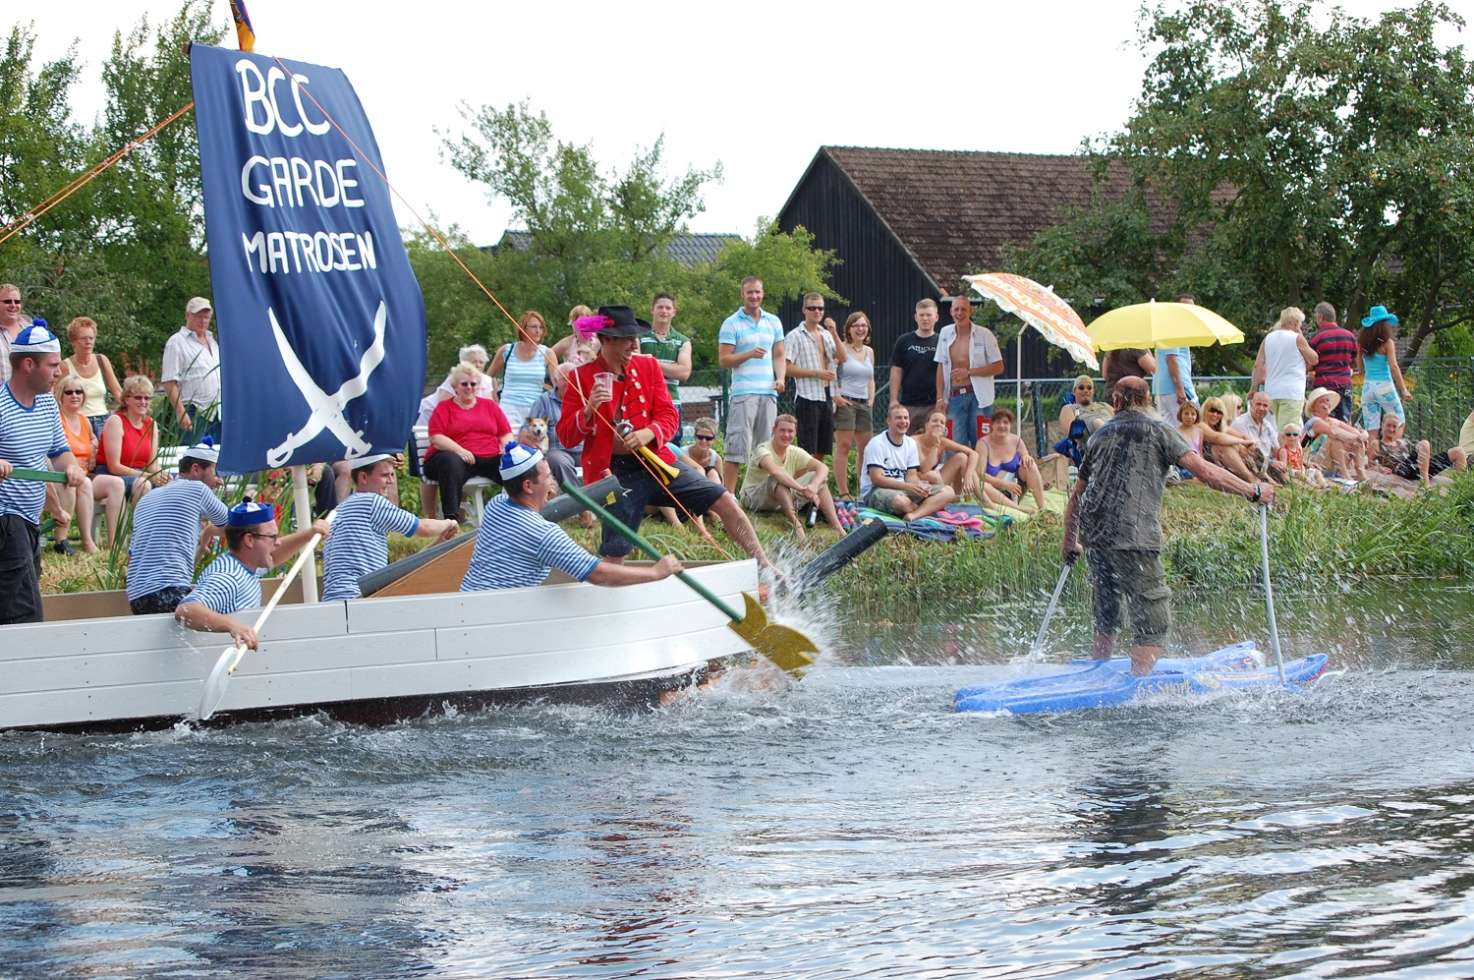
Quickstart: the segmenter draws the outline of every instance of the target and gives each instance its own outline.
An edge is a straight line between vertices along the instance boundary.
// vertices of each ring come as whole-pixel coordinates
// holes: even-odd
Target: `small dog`
[[[548,430],[547,419],[539,417],[531,417],[526,420],[519,432],[518,441],[528,448],[536,448],[546,453],[549,448]]]

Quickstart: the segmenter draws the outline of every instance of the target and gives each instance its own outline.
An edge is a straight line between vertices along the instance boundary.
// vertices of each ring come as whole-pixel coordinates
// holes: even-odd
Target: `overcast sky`
[[[705,193],[706,211],[691,222],[693,230],[750,233],[759,217],[775,215],[821,144],[1058,153],[1074,152],[1083,138],[1118,128],[1129,112],[1146,60],[1136,44],[1136,0],[867,4],[524,3],[475,5],[448,0],[378,3],[341,0],[247,0],[260,53],[341,68],[353,82],[375,130],[392,182],[422,212],[462,226],[481,245],[495,240],[508,224],[510,210],[441,160],[439,132],[465,131],[460,104],[501,106],[524,99],[548,115],[559,138],[592,146],[605,167],[626,164],[633,151],[664,134],[669,174],[721,161],[725,178]],[[177,0],[62,0],[45,4],[6,0],[5,7],[34,24],[41,58],[54,57],[76,38],[87,78],[74,100],[79,119],[94,120],[103,101],[100,71],[115,29],[130,27],[145,13],[155,24],[178,11]],[[1386,0],[1347,0],[1345,9],[1363,16],[1400,5]],[[221,24],[229,19],[227,0],[213,0]],[[1451,5],[1469,18],[1474,0],[1456,0]],[[363,13],[376,8],[389,12],[378,20]],[[1446,42],[1469,44],[1469,31]]]

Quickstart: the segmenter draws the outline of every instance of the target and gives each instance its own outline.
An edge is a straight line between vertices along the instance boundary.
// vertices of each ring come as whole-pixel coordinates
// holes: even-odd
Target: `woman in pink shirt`
[[[475,475],[493,479],[497,474],[502,449],[515,439],[506,417],[495,401],[476,395],[481,373],[473,364],[463,363],[452,370],[449,381],[455,391],[453,397],[437,404],[429,419],[430,448],[424,463],[425,476],[439,484],[443,517],[465,521],[460,514],[463,484]]]

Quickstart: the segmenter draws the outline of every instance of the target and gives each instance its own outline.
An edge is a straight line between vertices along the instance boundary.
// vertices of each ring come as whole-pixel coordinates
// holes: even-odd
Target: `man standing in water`
[[[1141,378],[1125,377],[1115,387],[1117,414],[1091,437],[1066,509],[1062,556],[1067,563],[1079,557],[1083,537],[1092,579],[1095,632],[1093,658],[1109,660],[1121,622],[1123,604],[1129,605],[1133,630],[1132,673],[1140,677],[1151,673],[1170,625],[1170,596],[1160,555],[1163,543],[1160,515],[1165,478],[1175,465],[1187,469],[1207,486],[1268,506],[1274,500],[1273,484],[1247,483],[1192,451],[1176,428],[1162,424],[1152,415],[1150,390]]]

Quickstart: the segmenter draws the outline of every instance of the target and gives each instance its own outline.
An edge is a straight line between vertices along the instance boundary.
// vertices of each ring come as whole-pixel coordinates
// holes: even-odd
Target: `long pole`
[[[305,465],[293,465],[291,469],[294,491],[294,506],[297,530],[302,531],[308,529],[312,523],[311,502]],[[313,571],[303,576],[302,581],[303,604],[318,602],[318,585],[314,567]],[[333,473],[330,467],[325,467],[324,479],[333,479]]]
[[[1260,515],[1262,572],[1272,649],[1276,659],[1280,683],[1284,685],[1286,680],[1278,631],[1275,606],[1270,575],[1267,526],[1268,506],[1260,506]]]

